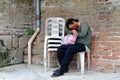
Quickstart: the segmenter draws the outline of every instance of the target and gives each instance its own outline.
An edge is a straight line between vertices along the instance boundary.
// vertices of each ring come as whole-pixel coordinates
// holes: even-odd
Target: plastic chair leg
[[[88,70],[90,70],[90,54],[91,53],[87,52],[88,60]]]
[[[77,57],[77,69],[80,69],[80,54],[78,52]]]
[[[81,75],[84,75],[84,68],[85,60],[84,62],[85,58],[84,59],[85,55],[85,52],[81,52],[79,53],[80,55],[81,67]]]
[[[48,53],[48,68],[50,68],[50,53]]]
[[[47,70],[47,52],[45,48],[44,53],[44,63],[45,73]]]
[[[44,63],[45,73],[47,70],[47,61],[45,57],[44,59]]]

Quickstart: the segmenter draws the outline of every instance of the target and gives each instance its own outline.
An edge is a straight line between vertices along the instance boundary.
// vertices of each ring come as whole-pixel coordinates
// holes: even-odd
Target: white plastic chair
[[[57,51],[57,49],[61,44],[62,38],[64,37],[65,23],[65,19],[64,18],[56,17],[50,17],[52,18],[47,18],[45,22],[45,34],[44,49],[44,63],[45,71],[47,71],[47,68],[51,67],[50,66],[50,51]]]
[[[87,60],[88,64],[88,70],[90,70],[90,50],[85,44],[86,51],[82,52],[79,52],[77,55],[77,67],[79,70],[81,64],[81,74],[84,75],[84,71],[85,59],[85,53],[87,53],[87,57],[88,61]]]
[[[81,63],[81,73],[83,76],[84,73],[84,69],[85,71],[84,67],[85,63],[85,53],[87,53],[87,62],[88,70],[90,70],[90,50],[85,44],[86,51],[80,52],[77,54],[77,70],[78,68],[79,70],[80,66]],[[92,27],[91,26],[91,31],[92,31],[91,37],[96,37],[96,34],[94,33],[93,32],[94,31]]]

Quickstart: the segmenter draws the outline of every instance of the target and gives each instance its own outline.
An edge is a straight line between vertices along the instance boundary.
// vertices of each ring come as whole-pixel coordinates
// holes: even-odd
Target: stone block
[[[24,61],[23,58],[24,60],[23,55],[23,49],[14,49],[16,50],[11,50],[10,53],[11,64],[13,64],[22,63]]]
[[[0,35],[0,39],[4,41],[5,46],[9,49],[13,48],[12,47],[12,36],[10,35],[2,35],[1,37]]]
[[[14,35],[13,36],[13,46],[11,47],[16,48],[18,48],[19,44],[18,46],[18,37]]]
[[[22,48],[20,49],[27,47],[28,39],[28,37],[26,35],[24,36],[19,37],[19,48]]]

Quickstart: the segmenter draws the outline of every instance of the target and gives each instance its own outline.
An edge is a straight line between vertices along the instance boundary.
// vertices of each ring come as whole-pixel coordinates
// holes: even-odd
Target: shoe
[[[57,69],[52,72],[58,72],[60,70],[58,69]],[[64,73],[66,73],[70,70],[68,68],[67,71],[66,69]]]
[[[60,70],[58,69],[57,69],[52,72],[58,72]]]
[[[62,75],[64,75],[64,73],[63,72],[57,71],[58,72],[54,72],[51,76],[53,78],[54,77],[58,77]]]

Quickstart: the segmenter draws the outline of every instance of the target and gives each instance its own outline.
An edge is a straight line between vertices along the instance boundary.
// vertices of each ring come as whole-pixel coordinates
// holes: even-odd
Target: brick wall
[[[119,29],[120,23],[119,19],[120,11],[120,1],[118,0],[42,0],[41,5],[41,27],[41,32],[39,36],[34,44],[35,44],[33,48],[33,62],[36,63],[43,63],[43,59],[44,33],[44,27],[45,19],[49,17],[58,16],[67,19],[72,17],[80,19],[81,23],[85,21],[89,23],[89,25],[95,30],[93,31],[96,35],[96,37],[93,37],[91,52],[91,68],[92,70],[101,71],[120,71],[120,50],[120,33]],[[76,57],[75,57],[70,66],[72,68],[76,68]],[[53,52],[55,54],[52,54],[52,64],[57,64],[57,63],[53,61],[57,61],[55,53]]]
[[[119,42],[120,38],[120,32],[119,28],[120,24],[118,18],[119,20],[119,15],[118,17],[120,10],[118,4],[119,2],[120,4],[120,1],[116,0],[111,1],[109,0],[100,0],[96,2],[95,3],[96,12],[95,21],[96,19],[95,24],[95,28],[94,28],[97,35],[97,37],[93,39],[92,45],[91,60],[91,65],[92,69],[99,71],[120,71],[119,65],[120,61],[120,40]]]

